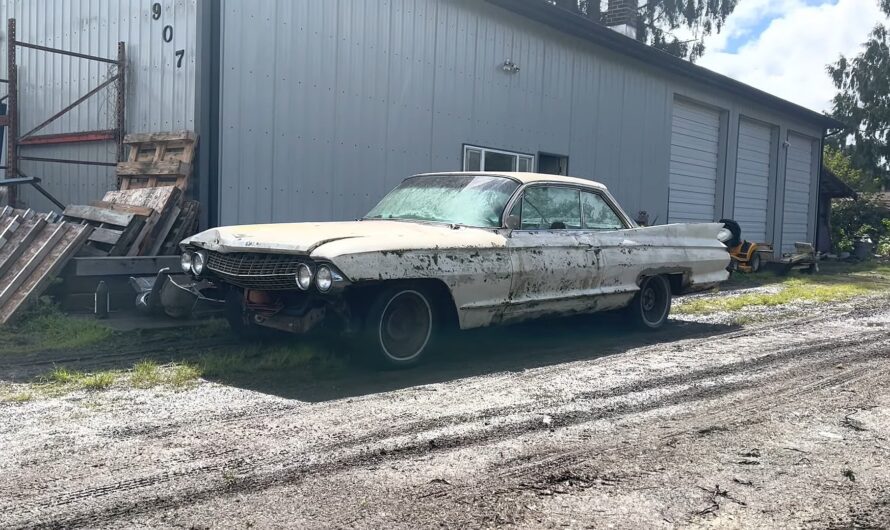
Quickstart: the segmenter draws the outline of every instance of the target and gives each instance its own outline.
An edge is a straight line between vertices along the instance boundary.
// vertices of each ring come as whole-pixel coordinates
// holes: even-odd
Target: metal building
[[[127,42],[130,57],[127,118],[129,132],[195,127],[201,136],[199,178],[194,194],[206,205],[207,224],[346,219],[360,216],[404,177],[418,172],[472,169],[561,172],[606,183],[632,216],[643,210],[654,223],[714,220],[729,216],[741,222],[747,238],[788,250],[796,240],[814,241],[821,142],[826,128],[838,125],[826,117],[648,47],[628,37],[539,0],[71,0],[0,0],[5,15],[19,18],[22,38],[105,55],[118,39]],[[102,72],[80,72],[75,77],[64,67],[24,58],[37,115],[63,103],[65,92],[101,78]],[[49,167],[39,167],[47,188],[69,202],[89,200],[114,181],[110,171]],[[68,156],[108,155],[65,151]]]

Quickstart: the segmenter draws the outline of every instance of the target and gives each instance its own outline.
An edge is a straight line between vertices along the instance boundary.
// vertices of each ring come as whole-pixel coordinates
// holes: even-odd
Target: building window
[[[538,173],[568,176],[568,157],[566,156],[544,153],[538,153]]]
[[[535,158],[533,155],[479,147],[473,146],[464,146],[463,171],[494,171],[517,172],[530,172],[534,166]]]

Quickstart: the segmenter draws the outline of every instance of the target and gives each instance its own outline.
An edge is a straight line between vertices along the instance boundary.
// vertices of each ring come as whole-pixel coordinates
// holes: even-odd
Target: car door
[[[505,320],[516,320],[547,315],[571,314],[584,311],[591,301],[585,299],[597,281],[597,267],[590,244],[583,240],[579,189],[575,187],[552,185],[534,185],[527,188],[511,210],[510,214],[519,218],[519,227],[512,231],[507,241],[513,268],[510,299],[504,315]]]
[[[611,203],[602,193],[590,190],[581,190],[582,225],[581,242],[590,246],[592,250],[591,259],[596,260],[597,282],[590,293],[597,298],[596,310],[604,310],[624,306],[637,287],[636,282],[638,268],[631,265],[641,257],[632,255],[642,248],[634,238],[634,231],[630,230],[628,224]]]

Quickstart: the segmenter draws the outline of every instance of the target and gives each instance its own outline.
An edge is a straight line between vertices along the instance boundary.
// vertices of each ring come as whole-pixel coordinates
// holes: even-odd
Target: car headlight
[[[717,239],[722,242],[725,243],[732,239],[733,236],[732,231],[727,228],[722,228],[717,235]]]
[[[192,273],[192,268],[193,252],[185,251],[181,256],[181,267],[184,273]]]
[[[321,266],[318,270],[316,276],[316,286],[320,292],[325,292],[329,291],[333,284],[333,276],[332,272],[330,268],[326,266]]]
[[[311,268],[304,263],[299,265],[297,269],[296,280],[297,285],[300,289],[304,291],[308,290],[311,286],[313,277]]]
[[[203,272],[206,264],[207,258],[207,253],[204,251],[198,251],[193,254],[192,259],[192,271],[195,276],[200,276]]]

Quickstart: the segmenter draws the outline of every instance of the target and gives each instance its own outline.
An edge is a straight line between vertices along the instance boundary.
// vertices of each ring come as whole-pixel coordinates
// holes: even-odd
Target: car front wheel
[[[664,276],[653,276],[642,279],[640,290],[636,295],[628,309],[633,321],[639,326],[645,329],[657,329],[662,327],[667,320],[670,312],[672,296],[670,284]]]
[[[432,296],[422,288],[406,287],[384,289],[377,297],[369,309],[365,326],[365,347],[371,347],[371,358],[375,364],[389,368],[403,368],[417,364],[428,354],[438,333],[439,323],[437,307]]]

